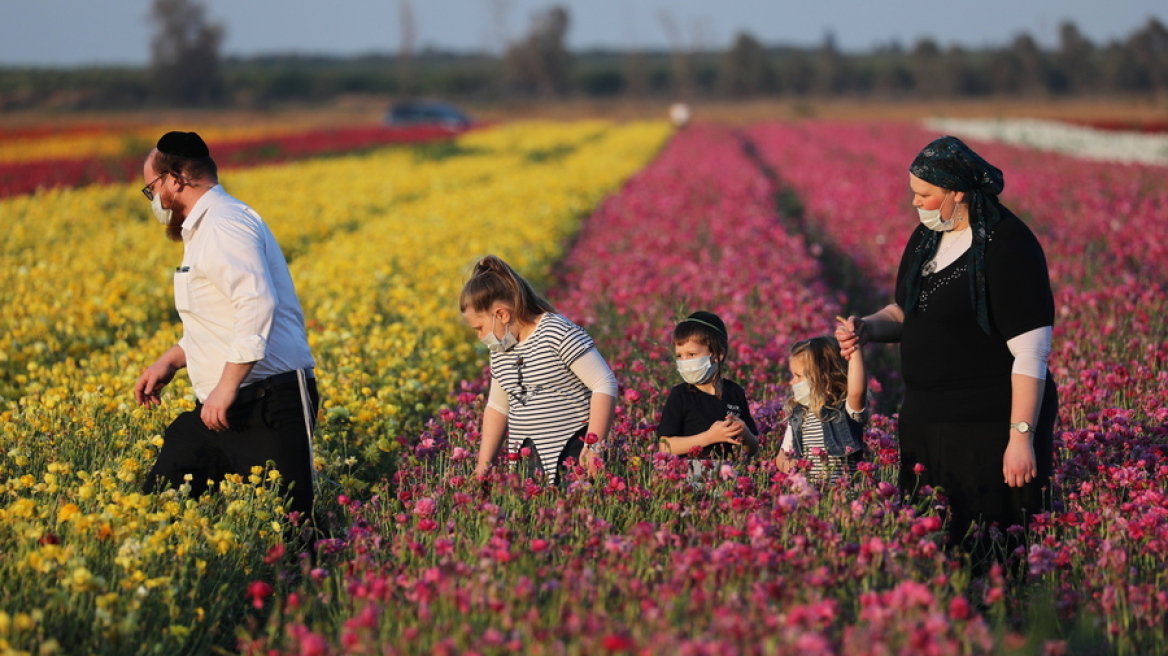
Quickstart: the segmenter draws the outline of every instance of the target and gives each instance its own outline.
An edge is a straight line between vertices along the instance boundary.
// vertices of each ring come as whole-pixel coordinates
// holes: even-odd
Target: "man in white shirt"
[[[163,445],[144,486],[147,494],[168,485],[180,486],[189,474],[192,493],[197,496],[229,473],[248,474],[253,466],[272,464],[282,474],[283,490],[290,498],[289,511],[310,518],[314,499],[314,470],[311,437],[319,400],[312,369],[315,364],[306,339],[304,319],[284,256],[268,227],[254,210],[228,195],[218,183],[217,168],[204,141],[194,132],[168,132],[144,160],[144,192],[157,219],[166,225],[168,238],[184,243],[184,258],[174,275],[175,305],[183,324],[183,338],[142,373],[135,387],[135,400],[142,405],[159,405],[161,389],[185,366],[198,401],[194,410],[180,414],[165,431]]]

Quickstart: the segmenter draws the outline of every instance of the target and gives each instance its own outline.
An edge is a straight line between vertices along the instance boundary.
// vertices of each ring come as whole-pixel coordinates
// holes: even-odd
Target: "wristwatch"
[[[1028,422],[1024,421],[1014,423],[1010,423],[1010,427],[1017,430],[1018,432],[1023,434],[1032,432],[1033,428]]]

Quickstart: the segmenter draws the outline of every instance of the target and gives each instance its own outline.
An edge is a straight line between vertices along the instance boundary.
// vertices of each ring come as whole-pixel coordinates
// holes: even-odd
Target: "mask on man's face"
[[[156,190],[151,201],[151,209],[157,220],[164,225],[169,225],[173,214],[173,209],[163,209],[161,201],[161,192]]]

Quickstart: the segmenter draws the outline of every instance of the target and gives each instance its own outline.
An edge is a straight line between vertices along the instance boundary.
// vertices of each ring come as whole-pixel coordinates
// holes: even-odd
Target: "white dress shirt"
[[[303,316],[285,258],[268,227],[256,212],[215,185],[196,204],[183,223],[184,259],[174,276],[175,305],[183,324],[183,336],[179,343],[185,353],[188,371],[196,396],[203,402],[216,386],[226,363],[256,363],[245,380],[244,385],[278,374],[315,365],[307,342]]]

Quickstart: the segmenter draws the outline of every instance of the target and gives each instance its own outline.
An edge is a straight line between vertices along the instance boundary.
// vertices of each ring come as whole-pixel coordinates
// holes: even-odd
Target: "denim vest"
[[[834,457],[843,457],[863,452],[865,449],[863,437],[863,424],[853,419],[843,408],[833,414],[833,419],[829,421],[820,416],[824,431],[824,443],[829,456]],[[801,448],[801,440],[803,423],[805,418],[806,408],[800,404],[793,409],[789,420],[794,438],[793,443],[796,458],[802,457]]]

